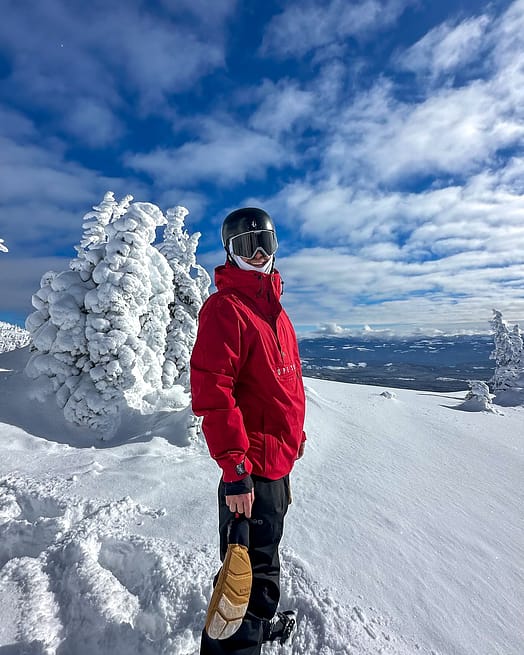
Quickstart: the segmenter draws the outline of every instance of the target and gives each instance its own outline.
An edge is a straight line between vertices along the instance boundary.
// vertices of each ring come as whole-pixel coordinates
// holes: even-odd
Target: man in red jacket
[[[209,297],[200,312],[198,333],[191,360],[192,411],[203,418],[203,431],[211,454],[223,471],[219,487],[219,523],[221,560],[226,555],[230,525],[234,515],[244,515],[249,522],[249,553],[253,579],[248,608],[240,629],[228,639],[212,639],[203,631],[200,655],[260,655],[262,642],[279,640],[282,644],[293,627],[295,616],[293,612],[276,612],[280,594],[279,580],[280,570],[278,548],[283,532],[284,517],[291,500],[289,474],[296,460],[303,455],[305,440],[304,425],[305,399],[297,341],[293,327],[280,302],[282,287],[280,275],[274,268],[275,253],[278,245],[273,221],[264,210],[244,207],[229,214],[222,225],[222,241],[227,254],[227,262],[215,270],[216,292]]]

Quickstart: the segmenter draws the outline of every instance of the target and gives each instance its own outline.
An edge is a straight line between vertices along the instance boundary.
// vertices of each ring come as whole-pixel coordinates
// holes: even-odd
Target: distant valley
[[[490,379],[494,370],[494,361],[488,358],[494,346],[491,335],[461,336],[448,337],[410,337],[389,339],[336,337],[303,338],[299,340],[300,352],[304,376],[346,382],[432,391],[455,391],[468,389],[467,381],[472,379],[486,381]]]

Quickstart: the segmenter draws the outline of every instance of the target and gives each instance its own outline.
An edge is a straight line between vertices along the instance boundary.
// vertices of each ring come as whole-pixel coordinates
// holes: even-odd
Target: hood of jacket
[[[280,274],[277,270],[267,275],[261,272],[242,270],[228,262],[215,269],[215,284],[219,292],[239,297],[256,305],[260,312],[272,325],[282,311],[282,306],[280,302],[283,286]]]

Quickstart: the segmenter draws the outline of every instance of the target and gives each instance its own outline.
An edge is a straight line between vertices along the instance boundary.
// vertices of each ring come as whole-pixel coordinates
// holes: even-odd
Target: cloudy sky
[[[0,252],[0,320],[22,321],[31,310],[30,297],[45,270],[65,270],[82,233],[82,216],[109,191],[157,204],[164,210],[179,203],[189,208],[188,230],[202,232],[198,259],[210,270],[223,261],[218,230],[225,213],[242,205],[264,206],[273,216],[279,229],[278,265],[286,282],[285,304],[300,330],[322,327],[418,329],[487,329],[492,307],[500,308],[508,320],[524,320],[524,0],[278,0],[91,0],[3,0],[0,30],[0,235],[10,252]]]

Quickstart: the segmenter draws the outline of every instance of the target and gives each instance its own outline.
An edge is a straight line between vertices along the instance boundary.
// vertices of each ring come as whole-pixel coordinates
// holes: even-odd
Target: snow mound
[[[6,352],[25,347],[30,343],[31,339],[29,332],[15,325],[0,321],[0,353]]]
[[[387,390],[381,393],[380,392],[380,396],[386,399],[396,399],[397,397],[395,393]]]
[[[484,412],[498,414],[502,414],[499,410],[490,403],[487,403],[485,400],[474,397],[470,397],[472,398],[467,398],[457,407],[463,411],[474,412]]]
[[[0,606],[6,609],[0,629],[0,643],[16,645],[17,652],[53,655],[60,653],[111,655],[197,655],[214,573],[218,565],[215,548],[208,546],[182,549],[167,540],[133,535],[132,528],[162,515],[164,510],[151,510],[127,498],[108,502],[82,499],[70,493],[75,479],[37,481],[17,475],[9,475],[0,479]],[[307,566],[289,549],[283,552],[282,606],[297,608],[299,613],[298,631],[290,653],[297,655],[339,655],[357,652],[361,655],[381,652],[385,655],[413,652],[412,648],[405,649],[398,638],[390,633],[387,622],[373,612],[340,604],[333,593],[317,585],[307,571]],[[276,654],[282,651],[273,644],[266,652]]]
[[[0,636],[17,642],[25,652],[52,655],[58,653],[127,655],[131,652],[146,655],[165,653],[185,655],[196,652],[199,628],[203,624],[207,602],[205,597],[212,574],[213,557],[207,549],[185,552],[162,540],[145,538],[129,533],[130,525],[163,514],[139,505],[129,498],[107,502],[82,500],[68,495],[63,483],[39,483],[9,475],[0,481],[0,565],[0,606],[17,608],[10,628],[8,621],[0,630]],[[10,629],[11,635],[1,634]]]

